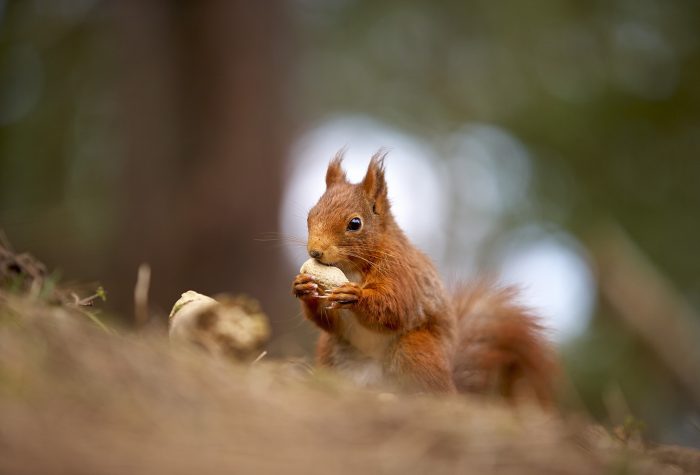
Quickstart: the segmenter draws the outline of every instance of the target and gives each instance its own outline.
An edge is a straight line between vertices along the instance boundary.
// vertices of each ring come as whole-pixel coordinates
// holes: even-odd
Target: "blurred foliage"
[[[700,305],[698,261],[690,258],[700,237],[699,207],[700,149],[700,3],[683,1],[598,1],[588,2],[541,0],[533,2],[448,1],[444,2],[300,2],[306,54],[300,72],[300,88],[306,92],[299,101],[313,118],[341,110],[368,113],[399,125],[440,145],[441,135],[456,130],[466,122],[487,122],[502,126],[528,144],[536,169],[536,190],[540,199],[535,217],[560,223],[582,236],[595,220],[614,216],[666,272]]]
[[[527,215],[512,216],[514,224],[536,220],[556,223],[586,242],[590,231],[602,220],[617,220],[696,309],[700,309],[700,271],[696,248],[700,238],[700,27],[700,2],[676,0],[622,0],[578,2],[574,0],[398,2],[296,0],[285,4],[293,24],[288,39],[300,45],[288,83],[280,86],[293,107],[300,128],[340,113],[360,113],[379,118],[425,139],[441,155],[447,135],[470,123],[496,124],[523,141],[531,154],[536,202]],[[0,225],[8,230],[14,242],[91,280],[109,272],[107,258],[113,249],[115,192],[124,159],[120,152],[125,142],[115,125],[116,81],[123,65],[115,53],[113,2],[101,1],[0,1]],[[589,333],[564,350],[571,377],[587,407],[600,418],[607,415],[603,394],[614,384],[619,384],[632,410],[660,437],[700,444],[700,436],[683,425],[694,409],[654,357],[612,317],[612,311],[601,304]]]
[[[342,110],[370,114],[422,136],[440,150],[445,137],[471,121],[498,125],[525,142],[533,162],[536,205],[512,219],[514,224],[532,221],[556,222],[586,243],[599,223],[612,219],[620,224],[697,310],[700,306],[700,261],[695,250],[700,239],[700,158],[700,3],[687,1],[567,1],[542,0],[531,2],[506,1],[382,2],[356,1],[330,2],[299,1],[305,54],[298,81],[304,93],[298,101],[312,119]],[[563,349],[568,373],[589,410],[599,417],[609,417],[604,394],[618,383],[631,411],[648,420],[656,435],[700,444],[700,434],[690,426],[689,419],[698,416],[697,410],[670,378],[655,356],[616,320],[613,312],[601,305],[588,334]]]
[[[96,9],[96,2],[8,1],[0,11],[0,143],[0,217],[4,226],[15,233],[14,240],[29,247],[38,246],[49,236],[55,246],[79,250],[83,258],[100,260],[110,236],[114,203],[113,189],[118,168],[117,137],[115,130],[114,83],[115,65],[108,21],[104,11]]]

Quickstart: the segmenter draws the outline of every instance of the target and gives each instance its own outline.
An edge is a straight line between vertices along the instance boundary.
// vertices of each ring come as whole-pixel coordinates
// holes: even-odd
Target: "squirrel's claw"
[[[307,274],[299,274],[295,279],[292,286],[292,292],[295,297],[303,299],[317,298],[319,297],[318,290],[318,284],[314,282],[313,277]]]
[[[328,293],[327,297],[330,304],[329,308],[332,309],[349,307],[357,303],[360,299],[362,295],[362,289],[357,283],[348,283],[334,289]]]

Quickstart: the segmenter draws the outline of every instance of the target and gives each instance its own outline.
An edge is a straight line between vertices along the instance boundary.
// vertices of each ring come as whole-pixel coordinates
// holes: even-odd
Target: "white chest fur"
[[[379,360],[383,359],[387,349],[394,339],[393,335],[376,332],[365,327],[358,322],[357,317],[353,311],[349,310],[341,310],[341,321],[342,329],[341,331],[343,338],[363,354],[374,359]]]
[[[376,387],[385,384],[383,363],[368,357],[360,356],[355,354],[351,356],[345,356],[335,365],[335,370],[340,374],[351,381],[356,385],[360,387]]]
[[[358,322],[357,317],[353,311],[345,309],[340,311],[341,333],[344,339],[364,355],[376,360],[382,360],[389,346],[393,341],[394,335],[380,333],[369,329],[365,327]],[[351,271],[346,271],[345,273],[350,282],[361,283],[362,279],[361,274]]]

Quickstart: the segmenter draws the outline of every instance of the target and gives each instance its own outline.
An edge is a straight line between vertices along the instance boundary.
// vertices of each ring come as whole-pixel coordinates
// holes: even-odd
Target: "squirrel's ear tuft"
[[[389,209],[389,204],[384,169],[384,160],[389,151],[381,149],[372,156],[365,176],[362,182],[362,187],[368,197],[372,203],[372,209],[375,214],[382,214]]]
[[[329,163],[326,175],[326,186],[329,187],[334,184],[341,183],[347,183],[346,175],[342,167],[342,162],[345,149],[343,148],[337,152],[333,159]]]

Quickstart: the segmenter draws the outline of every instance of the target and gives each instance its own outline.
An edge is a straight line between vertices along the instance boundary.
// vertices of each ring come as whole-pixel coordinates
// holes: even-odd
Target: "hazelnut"
[[[301,266],[300,273],[311,274],[319,285],[326,289],[331,289],[342,285],[350,281],[348,279],[345,275],[339,268],[323,264],[312,258],[308,260]]]

